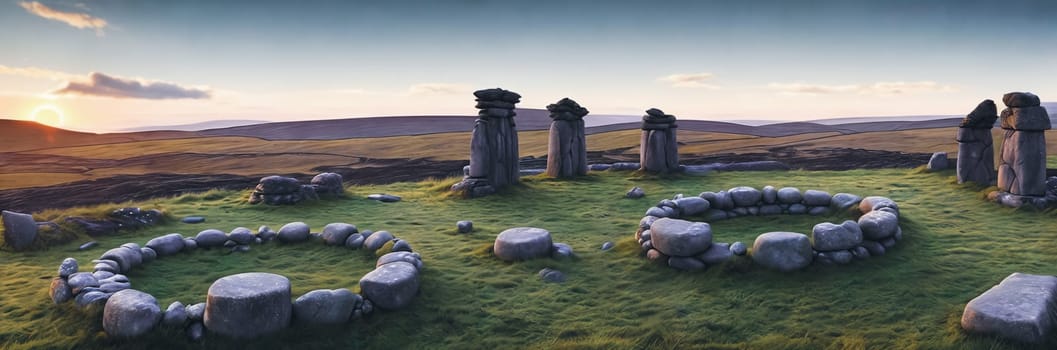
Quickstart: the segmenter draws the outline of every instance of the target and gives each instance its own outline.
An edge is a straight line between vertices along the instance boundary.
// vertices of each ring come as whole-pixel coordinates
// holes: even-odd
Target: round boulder
[[[820,251],[824,251],[845,250],[854,248],[862,243],[863,234],[859,226],[855,221],[848,220],[839,225],[827,222],[821,223],[814,226],[812,233],[812,238],[814,249]]]
[[[803,196],[799,189],[791,187],[785,187],[777,190],[777,199],[779,203],[786,204],[799,204],[803,200]]]
[[[170,304],[163,316],[162,323],[167,326],[177,327],[182,326],[188,319],[188,315],[186,311],[186,306],[180,302],[177,301]]]
[[[348,236],[345,242],[345,247],[352,249],[358,249],[362,247],[365,240],[362,234],[355,233]]]
[[[154,238],[147,242],[146,247],[153,249],[157,254],[159,256],[166,256],[175,254],[184,249],[184,243],[182,235],[178,233],[172,233],[166,235]]]
[[[280,228],[277,234],[277,238],[280,242],[287,243],[301,242],[308,240],[310,232],[310,227],[303,222],[293,222],[285,225]],[[209,324],[205,324],[208,329],[212,329]]]
[[[457,227],[458,232],[464,234],[471,233],[473,230],[473,223],[470,221],[462,220],[464,221],[458,221],[456,225]]]
[[[701,197],[692,196],[678,199],[674,201],[676,206],[679,208],[683,216],[693,216],[705,213],[710,207],[709,202]]]
[[[63,260],[58,269],[58,273],[59,277],[65,278],[75,273],[77,273],[79,268],[77,260],[71,257],[68,257]]]
[[[653,247],[666,255],[686,257],[696,255],[706,251],[712,245],[712,232],[709,223],[693,222],[677,219],[663,218],[654,222],[651,226],[651,240]]]
[[[162,318],[162,313],[156,299],[149,294],[131,289],[127,289],[115,293],[109,297],[105,305],[103,316],[103,328],[110,337],[135,337],[146,333],[155,327]]]
[[[401,251],[385,254],[379,258],[376,263],[376,267],[396,262],[405,262],[413,264],[416,268],[421,269],[422,267],[422,263],[421,256],[417,253]]]
[[[493,249],[494,253],[499,259],[507,261],[525,260],[549,256],[552,250],[553,244],[549,231],[540,228],[522,227],[506,229],[498,235],[494,243]]]
[[[752,187],[744,186],[729,189],[728,192],[735,206],[742,207],[755,206],[762,198],[762,192]]]
[[[349,320],[356,305],[357,299],[354,293],[347,289],[342,288],[332,290],[324,289],[311,291],[297,298],[293,304],[293,313],[295,321],[310,324],[330,324],[343,323]]]
[[[407,306],[413,300],[419,289],[418,269],[412,264],[405,262],[395,262],[382,265],[362,277],[359,283],[361,293],[375,305],[384,309],[397,309]]]
[[[200,232],[195,236],[194,241],[196,242],[198,247],[206,248],[223,246],[223,245],[228,239],[226,234],[222,231],[215,229],[208,229]]]
[[[245,245],[249,244],[254,241],[255,238],[252,231],[248,228],[242,227],[238,227],[231,231],[228,235],[228,239],[240,245]]]
[[[866,213],[860,217],[858,223],[861,228],[864,238],[870,240],[879,241],[894,235],[899,228],[898,223],[898,218],[895,214],[885,211],[877,210]]]
[[[49,291],[49,295],[55,304],[61,304],[71,300],[74,296],[70,287],[67,283],[66,279],[61,277],[57,277],[52,280]]]
[[[286,277],[268,273],[242,273],[221,278],[212,284],[208,290],[204,316],[204,324],[209,331],[236,338],[251,338],[277,331],[288,326],[292,316],[291,291],[290,282]]]
[[[345,223],[332,223],[325,226],[321,234],[322,238],[327,245],[343,245],[351,234],[358,233],[357,226]]]
[[[336,173],[321,173],[312,178],[310,183],[316,187],[316,192],[320,194],[331,195],[339,195],[344,193],[343,179],[341,175]]]
[[[755,262],[767,268],[782,271],[791,271],[801,269],[808,266],[812,260],[812,251],[810,239],[805,234],[790,232],[770,232],[759,235],[754,242],[751,256]]]
[[[866,213],[883,208],[891,208],[897,215],[899,211],[897,203],[889,198],[877,196],[869,196],[862,199],[860,203],[859,208],[862,213]]]
[[[396,238],[390,232],[386,231],[378,231],[367,236],[363,244],[364,248],[371,251],[375,251],[379,249],[383,246],[390,241],[394,240]]]
[[[803,204],[807,206],[830,206],[832,197],[828,192],[816,190],[808,190],[803,192]]]

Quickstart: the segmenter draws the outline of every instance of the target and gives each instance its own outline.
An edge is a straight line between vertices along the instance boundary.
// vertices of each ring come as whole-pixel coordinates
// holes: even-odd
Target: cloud
[[[93,71],[89,76],[87,81],[69,81],[63,88],[50,92],[56,95],[78,95],[97,96],[117,98],[152,99],[156,100],[169,99],[207,99],[211,97],[211,92],[207,89],[183,87],[173,83],[122,78],[111,76]]]
[[[834,85],[795,83],[772,83],[767,85],[769,89],[776,90],[783,94],[796,95],[816,95],[841,94],[880,95],[892,95],[926,93],[942,93],[958,91],[954,86],[941,84],[931,81],[908,82],[898,81],[896,82],[878,82],[870,84]]]
[[[711,79],[714,75],[710,73],[695,73],[691,74],[673,74],[656,79],[659,81],[671,83],[673,87],[688,88],[720,89],[719,86],[703,83],[706,81]]]
[[[37,16],[47,19],[62,22],[70,26],[80,29],[94,29],[98,35],[102,36],[104,33],[103,29],[108,26],[107,21],[101,18],[95,17],[86,13],[68,12],[57,10],[35,1],[25,2],[20,2],[20,6],[30,13]]]
[[[470,86],[462,84],[434,83],[422,83],[413,85],[408,90],[408,94],[414,96],[439,95],[450,95],[467,93],[471,90]]]
[[[42,68],[32,67],[11,67],[0,65],[0,75],[9,75],[20,76],[30,78],[52,80],[70,80],[76,77],[76,75]]]

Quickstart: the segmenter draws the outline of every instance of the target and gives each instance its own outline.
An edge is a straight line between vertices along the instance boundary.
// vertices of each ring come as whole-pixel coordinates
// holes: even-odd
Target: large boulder
[[[803,204],[810,207],[813,206],[830,206],[832,197],[828,192],[817,190],[808,190],[803,192]]]
[[[961,320],[961,325],[966,331],[996,335],[1021,342],[1038,344],[1055,339],[1054,327],[1055,323],[1054,315],[1057,310],[1057,277],[1050,276],[1013,273],[997,285],[972,300],[966,305]]]
[[[343,323],[349,320],[356,305],[358,296],[346,288],[330,290],[324,289],[311,291],[297,298],[293,304],[293,311],[294,319],[299,322],[311,324],[330,324]]]
[[[28,248],[37,237],[38,229],[36,222],[31,215],[8,211],[4,210],[0,215],[2,216],[4,231],[4,243],[16,250],[22,250]]]
[[[744,207],[757,205],[756,204],[762,200],[762,192],[752,187],[744,186],[729,189],[728,192],[735,206]]]
[[[321,234],[321,236],[325,243],[329,245],[343,245],[346,241],[349,235],[356,233],[358,233],[357,226],[345,223],[332,223],[325,226]]]
[[[378,250],[383,246],[390,241],[394,240],[395,238],[390,232],[386,231],[379,231],[368,235],[363,244],[364,249],[372,251]]]
[[[674,200],[675,204],[680,210],[683,216],[693,216],[703,214],[709,209],[710,205],[708,201],[699,197],[692,196],[690,197],[685,197]]]
[[[883,208],[892,208],[898,215],[899,211],[899,208],[897,203],[889,198],[877,196],[869,196],[862,199],[860,203],[859,208],[862,213],[866,213]]]
[[[1032,107],[1041,105],[1041,99],[1036,95],[1029,92],[1011,92],[1003,95],[1003,103],[1008,107]]]
[[[493,248],[494,253],[499,259],[507,261],[525,260],[543,257],[550,256],[553,245],[553,242],[549,231],[540,228],[524,227],[518,227],[505,230],[500,233],[495,240]]]
[[[283,276],[267,273],[242,273],[221,278],[214,282],[208,290],[204,316],[204,324],[210,331],[234,338],[252,338],[277,331],[288,326],[292,316],[291,289],[289,280]]]
[[[801,269],[808,266],[812,261],[812,247],[808,236],[800,233],[788,232],[769,232],[759,235],[755,240],[751,254],[752,259],[757,263],[767,268],[782,271],[791,271]]]
[[[812,238],[814,249],[820,251],[825,251],[844,250],[851,249],[861,244],[863,239],[863,234],[857,222],[848,220],[839,225],[827,222],[821,223],[814,226],[812,233]]]
[[[277,234],[277,238],[280,242],[287,243],[301,242],[307,240],[309,237],[310,231],[310,227],[303,222],[293,222],[285,225],[280,228]],[[208,324],[206,324],[207,328],[211,329]]]
[[[209,229],[199,232],[194,239],[198,247],[205,248],[224,246],[222,245],[228,240],[227,235],[225,232],[215,229]]]
[[[862,231],[863,237],[870,240],[879,241],[894,235],[899,227],[898,216],[890,212],[878,210],[872,211],[863,215],[859,218],[858,223]]]
[[[329,195],[339,195],[344,193],[343,179],[341,175],[336,173],[321,173],[312,178],[310,183],[315,186],[315,189],[318,194]]]
[[[411,303],[419,289],[418,269],[412,264],[405,262],[393,262],[378,267],[361,278],[359,284],[361,293],[375,305],[384,309],[400,309]]]
[[[157,254],[159,256],[166,256],[176,254],[183,250],[184,246],[184,241],[182,235],[178,233],[173,233],[154,238],[146,243],[146,247],[153,249]]]
[[[847,210],[856,205],[862,200],[862,197],[853,194],[845,193],[838,193],[833,196],[831,202],[832,207],[838,210]]]
[[[253,233],[249,228],[243,227],[237,227],[231,231],[228,235],[228,239],[240,245],[246,245],[254,241],[255,237]]]
[[[102,325],[105,332],[112,337],[135,337],[146,333],[155,327],[162,318],[162,312],[155,298],[149,294],[131,289],[127,289],[115,293],[109,297],[104,308]]]
[[[684,257],[693,256],[705,252],[712,245],[712,232],[709,224],[702,222],[693,222],[677,219],[663,218],[655,221],[651,226],[651,240],[653,247],[668,256],[680,256]]]

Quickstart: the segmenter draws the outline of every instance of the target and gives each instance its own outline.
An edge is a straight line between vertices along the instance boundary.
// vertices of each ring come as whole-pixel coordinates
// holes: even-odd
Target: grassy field
[[[912,170],[873,170],[869,171],[717,173],[704,177],[650,178],[621,173],[598,173],[572,182],[529,177],[525,185],[494,196],[472,200],[453,199],[444,190],[453,180],[349,188],[349,198],[320,201],[294,207],[249,206],[243,203],[247,193],[213,192],[135,204],[163,208],[176,217],[203,213],[210,221],[200,225],[173,223],[133,233],[99,239],[102,248],[77,253],[77,242],[29,253],[1,252],[0,348],[166,348],[203,347],[431,349],[509,348],[812,349],[1012,349],[1020,347],[991,338],[965,335],[958,323],[965,303],[1013,272],[1057,274],[1057,214],[1007,209],[982,201],[982,189],[953,184],[952,172],[935,174]],[[317,230],[329,222],[350,222],[364,229],[385,229],[411,242],[425,260],[421,295],[405,310],[377,313],[369,319],[331,328],[294,328],[268,338],[237,342],[210,336],[201,344],[189,344],[178,330],[160,329],[138,340],[109,340],[101,330],[99,308],[83,311],[70,304],[54,306],[46,295],[49,282],[62,258],[72,255],[85,265],[106,249],[128,241],[142,243],[155,236],[176,231],[190,236],[205,228],[277,226],[289,221],[305,221]],[[754,266],[746,257],[699,273],[683,273],[652,264],[640,257],[633,236],[640,215],[656,201],[678,193],[695,194],[740,185],[770,185],[887,196],[901,203],[905,238],[890,254],[845,266],[813,266],[797,273],[776,273]],[[372,268],[374,257],[365,252],[325,246],[315,242],[285,246],[270,243],[243,254],[201,250],[161,259],[129,274],[133,287],[156,295],[163,308],[175,299],[188,304],[204,301],[206,290],[216,278],[237,272],[268,271],[291,277],[295,297],[314,288],[355,288],[357,279]],[[489,254],[491,242],[500,231],[520,225],[550,229],[556,241],[572,244],[580,258],[570,261],[540,260],[516,263],[499,262]],[[758,233],[780,230],[808,232],[816,222],[845,220],[845,216],[828,217],[786,216],[736,219],[714,223],[715,241],[751,243]],[[535,274],[543,267],[559,268],[569,277],[565,284],[543,284]],[[379,191],[405,196],[402,202],[386,204],[361,199]],[[477,231],[469,235],[454,234],[456,220],[474,220]],[[623,192],[633,186],[642,186],[649,196],[641,200],[622,199]],[[610,252],[598,250],[605,240],[618,243]],[[54,211],[39,214],[40,218],[54,218],[66,213]]]

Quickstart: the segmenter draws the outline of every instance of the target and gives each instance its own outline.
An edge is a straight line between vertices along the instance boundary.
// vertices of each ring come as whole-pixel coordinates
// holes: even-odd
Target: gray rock
[[[898,228],[898,216],[889,212],[876,210],[865,214],[860,217],[858,223],[865,239],[877,241],[890,237],[894,234]]]
[[[735,206],[743,207],[753,206],[762,200],[762,192],[752,187],[742,186],[729,189],[728,192]]]
[[[459,233],[466,234],[470,233],[474,230],[472,221],[462,220],[464,221],[458,221],[456,224],[457,230]]]
[[[59,277],[65,278],[75,273],[77,273],[79,268],[77,260],[71,257],[68,257],[63,260],[58,269],[58,273]]]
[[[364,244],[364,248],[371,251],[375,251],[379,249],[389,242],[395,239],[393,235],[387,231],[379,231],[372,234],[366,238]]]
[[[1011,92],[1003,95],[1003,103],[1008,107],[1026,107],[1041,106],[1040,99],[1036,94],[1028,92]]]
[[[223,247],[228,248],[233,248],[239,245],[235,242],[230,240],[227,241],[226,240],[223,246]]]
[[[601,247],[601,250],[606,251],[607,251],[613,248],[614,246],[615,245],[611,242],[609,241],[605,242],[604,242]]]
[[[780,215],[782,212],[782,208],[778,205],[771,204],[769,205],[764,205],[758,208],[758,215]]]
[[[646,211],[645,215],[648,216],[657,217],[659,218],[663,217],[667,217],[669,216],[668,212],[663,209],[659,207],[651,207]]]
[[[645,193],[643,189],[639,187],[634,187],[631,189],[625,194],[626,198],[636,199],[645,197]]]
[[[331,324],[344,323],[349,320],[356,305],[357,300],[356,295],[346,288],[330,290],[328,289],[314,290],[309,292],[297,298],[293,304],[293,309],[294,319],[301,323],[312,324]]]
[[[680,210],[682,216],[694,216],[703,214],[709,209],[710,205],[708,201],[699,197],[684,197],[674,201],[676,205]]]
[[[734,255],[729,244],[725,243],[713,243],[708,250],[695,257],[708,266],[721,264],[732,259]]]
[[[735,205],[731,196],[727,191],[722,191],[715,193],[714,203],[711,203],[711,207],[716,209],[727,210],[734,209]]]
[[[791,187],[785,187],[778,190],[777,194],[777,198],[779,203],[790,204],[799,204],[803,200],[803,196],[799,189]]]
[[[848,220],[839,225],[827,222],[816,224],[813,229],[812,234],[813,248],[820,251],[828,251],[852,249],[862,243],[863,237],[863,233],[859,226],[855,221]]]
[[[184,241],[184,251],[192,251],[196,249],[197,249],[198,245],[197,246],[197,241],[191,238],[185,238]]]
[[[199,304],[188,305],[185,310],[187,314],[188,320],[192,322],[202,322],[206,308],[206,303],[197,303]]]
[[[81,294],[82,289],[90,287],[99,287],[100,283],[99,282],[92,273],[84,272],[78,272],[70,275],[67,279],[67,283],[74,294]]]
[[[758,236],[754,243],[751,256],[756,263],[770,269],[781,271],[791,271],[801,269],[809,265],[812,261],[812,252],[810,240],[805,234],[791,232],[768,232]]]
[[[423,265],[420,255],[416,253],[401,251],[397,252],[387,253],[379,258],[376,263],[376,268],[386,264],[397,262],[406,262],[413,265],[420,271]]]
[[[96,276],[97,280],[100,280],[105,279],[110,277],[115,276],[115,273],[110,271],[103,271],[99,270],[101,271],[96,271],[92,273],[95,278]]]
[[[90,249],[98,246],[98,242],[94,241],[90,241],[83,244],[78,247],[78,251],[82,251]]]
[[[879,242],[888,250],[889,250],[895,246],[896,242],[894,238],[890,237]]]
[[[932,154],[926,168],[930,171],[940,171],[945,170],[949,168],[949,161],[948,156],[946,152],[936,152]]]
[[[222,231],[215,229],[209,229],[199,232],[194,238],[194,239],[198,247],[204,248],[221,247],[228,239],[227,235]]]
[[[410,304],[418,293],[419,285],[418,270],[414,265],[404,262],[395,262],[380,266],[362,277],[359,283],[361,292],[365,298],[370,300],[375,306],[385,309],[400,309]]]
[[[707,221],[715,221],[727,219],[728,215],[726,211],[715,209],[711,209],[705,212],[704,219]]]
[[[276,232],[271,229],[267,226],[260,226],[257,233],[258,238],[260,238],[265,241],[267,241],[273,239],[277,234]]]
[[[827,206],[827,207],[831,204],[832,196],[828,192],[816,190],[808,190],[803,192],[803,204],[807,206]]]
[[[870,253],[869,252],[865,247],[861,246],[857,246],[851,250],[851,252],[856,259],[866,259],[870,257]]]
[[[204,223],[206,220],[206,218],[201,216],[188,216],[181,219],[182,224],[183,223],[189,224],[193,224]]]
[[[567,244],[563,243],[552,243],[552,257],[558,259],[566,258],[570,258],[575,255],[572,247]]]
[[[374,231],[367,229],[363,230],[358,233],[361,234],[365,240],[371,236],[374,232]]]
[[[652,232],[648,229],[646,230],[645,230],[640,234],[640,238],[646,241],[650,241],[652,237]]]
[[[1000,283],[972,300],[966,305],[961,320],[961,325],[967,332],[992,334],[1008,339],[1031,344],[1039,344],[1055,339],[1053,316],[1057,302],[1057,277],[1014,273],[1007,277]]]
[[[141,255],[143,263],[148,263],[153,261],[157,259],[157,255],[156,251],[151,248],[147,247],[142,247],[144,248],[140,248]]]
[[[205,332],[204,325],[200,322],[195,322],[186,327],[185,333],[189,340],[196,342],[201,340],[204,336],[204,330]]]
[[[116,274],[109,277],[102,279],[97,280],[101,283],[116,282],[129,282],[129,280],[127,276],[119,274]]]
[[[546,230],[538,228],[524,227],[518,227],[505,230],[498,235],[494,243],[493,250],[495,255],[500,259],[506,261],[527,260],[551,255],[553,244],[550,233]]]
[[[293,222],[283,225],[278,232],[276,237],[280,242],[289,243],[302,242],[308,240],[310,232],[311,231],[309,226],[303,222]],[[212,328],[207,321],[206,327],[212,331]]]
[[[57,277],[52,280],[49,290],[49,295],[55,304],[61,304],[73,299],[74,295],[65,278]]]
[[[604,171],[609,170],[612,166],[609,164],[590,164],[589,166],[589,170],[592,171]]]
[[[103,271],[115,273],[120,273],[120,265],[115,261],[107,259],[99,259],[91,261],[95,264],[94,271],[98,272],[99,271]]]
[[[809,211],[808,210],[807,206],[800,204],[793,204],[789,206],[788,213],[794,215],[800,215],[805,214]]]
[[[188,315],[186,311],[186,306],[177,300],[176,302],[171,303],[165,311],[162,319],[162,323],[167,326],[174,327],[181,327],[188,321]]]
[[[649,229],[653,222],[655,222],[660,217],[650,216],[646,216],[641,219],[640,220],[639,227],[643,229]]]
[[[831,202],[831,206],[839,211],[845,211],[857,205],[862,199],[862,197],[853,194],[845,193],[838,193],[833,196]]]
[[[235,338],[252,338],[277,331],[289,325],[292,313],[290,281],[285,277],[267,273],[242,273],[221,278],[212,284],[208,291],[203,324],[212,332]]]
[[[387,203],[396,202],[400,201],[402,198],[398,196],[387,194],[372,194],[367,196],[367,199],[374,200]]]
[[[123,248],[129,251],[128,255],[130,258],[131,268],[137,267],[143,263],[143,259],[141,247],[135,243],[125,243],[120,246],[120,248]]]
[[[1046,196],[1046,143],[1044,130],[1018,130],[1006,130],[1001,149],[997,183],[1000,191],[1008,192],[1015,195],[1039,197]],[[1049,128],[1049,118],[1043,113],[1039,118],[1044,118]],[[1007,119],[1003,118],[1003,126]],[[1002,112],[1004,117],[1006,112]]]
[[[669,257],[666,255],[655,249],[648,249],[646,255],[647,259],[653,262],[658,263],[662,263],[667,264]]]
[[[344,193],[343,177],[340,174],[327,172],[328,173],[321,173],[313,177],[310,182],[316,189],[316,193],[327,195],[340,195]]]
[[[705,269],[707,265],[698,259],[694,257],[668,257],[668,266],[679,270],[692,271]]]
[[[549,268],[545,268],[540,270],[538,274],[542,281],[549,283],[562,283],[566,281],[566,277],[561,271],[554,269]]]
[[[666,255],[684,257],[696,255],[706,251],[712,245],[712,232],[709,223],[693,222],[676,219],[663,218],[655,221],[651,227],[651,240],[653,247]]]
[[[395,239],[392,249],[393,252],[412,252],[413,250],[411,246],[407,241],[399,239]]]
[[[345,247],[352,249],[359,249],[362,247],[365,240],[362,234],[355,233],[348,236],[345,242]]]
[[[890,199],[885,197],[875,196],[869,196],[862,199],[859,206],[860,211],[865,214],[866,213],[883,208],[890,208],[895,210],[897,215],[899,211],[898,204],[894,201]]]
[[[153,249],[159,256],[166,256],[175,254],[184,249],[184,243],[182,235],[178,233],[172,233],[166,235],[154,238],[146,243],[146,247]]]
[[[828,252],[830,258],[834,263],[844,265],[842,264],[847,264],[851,262],[854,258],[853,253],[847,250],[840,250]]]
[[[903,232],[901,228],[902,227],[897,227],[895,234],[893,234],[892,238],[897,241],[898,241],[902,240],[903,236]]]
[[[869,252],[870,256],[880,256],[885,254],[886,250],[884,246],[880,243],[875,241],[864,240],[861,246]]]
[[[647,240],[646,240],[641,243],[641,247],[643,251],[647,251],[654,250],[653,246],[651,241]]]
[[[344,245],[350,234],[358,233],[357,226],[345,223],[332,223],[325,226],[321,234],[322,238],[327,245]]]
[[[38,232],[38,226],[32,215],[3,210],[5,211],[0,212],[3,222],[4,231],[3,235],[5,244],[11,247],[16,251],[28,248],[36,239]]]
[[[810,207],[808,210],[808,214],[813,216],[817,216],[828,215],[830,212],[830,207],[826,206],[813,206],[815,207]]]
[[[763,187],[761,191],[761,200],[763,204],[774,204],[778,203],[777,190],[775,187],[767,185]]]
[[[112,294],[106,303],[103,314],[103,329],[110,337],[125,338],[140,336],[148,332],[158,324],[162,317],[162,312],[155,298],[149,294],[136,290],[128,289]]]
[[[106,302],[112,295],[111,293],[106,293],[99,291],[86,291],[75,296],[74,301],[76,305],[83,308],[95,304],[102,304]]]
[[[730,249],[733,254],[737,256],[742,256],[746,255],[747,251],[747,246],[742,242],[733,242],[735,243],[731,244]]]
[[[131,284],[127,282],[106,282],[104,283],[100,283],[98,290],[105,293],[114,293],[122,290],[131,289]]]
[[[231,231],[228,235],[228,239],[235,242],[236,244],[243,245],[249,244],[253,242],[255,237],[250,229],[243,227],[238,227]]]

